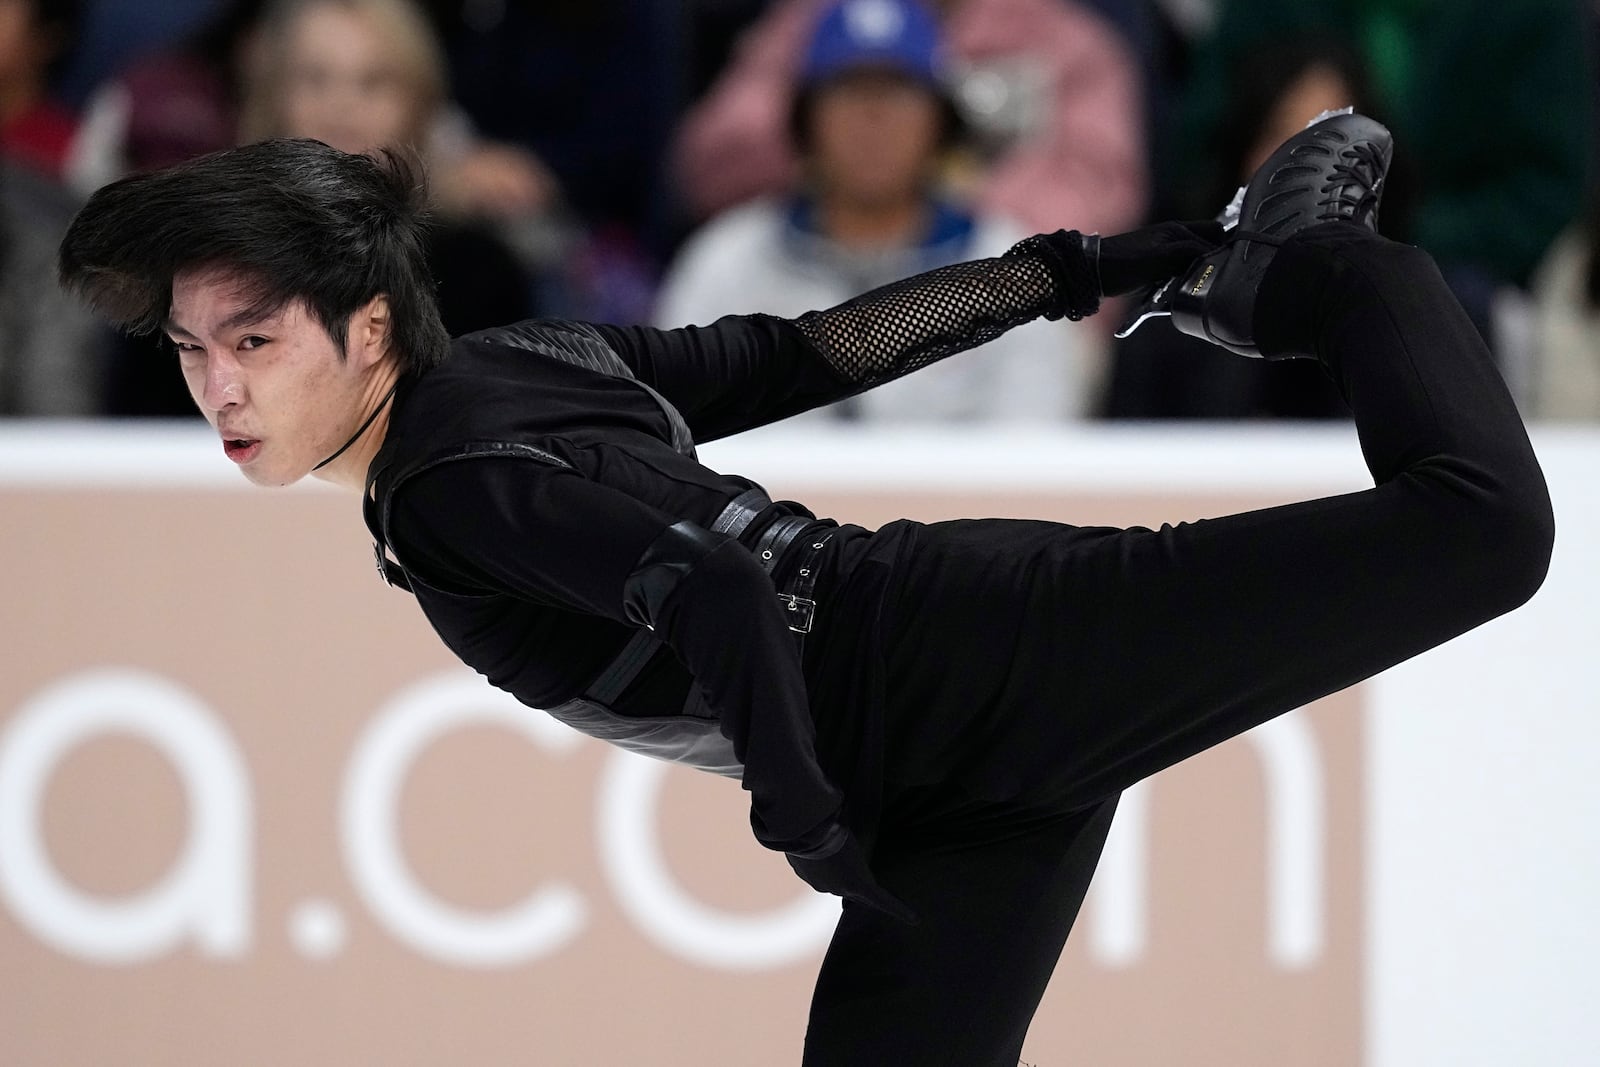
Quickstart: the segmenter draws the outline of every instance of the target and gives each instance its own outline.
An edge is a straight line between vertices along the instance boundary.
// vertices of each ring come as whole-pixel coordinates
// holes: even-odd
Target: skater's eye
[[[240,347],[250,350],[259,348],[268,343],[268,339],[254,335],[244,337],[240,342]]]

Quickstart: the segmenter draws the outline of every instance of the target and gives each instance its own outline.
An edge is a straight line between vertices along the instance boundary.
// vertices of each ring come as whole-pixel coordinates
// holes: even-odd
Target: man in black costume
[[[1322,120],[1285,144],[1245,190],[1239,224],[1166,224],[1106,239],[1069,232],[1031,237],[1002,257],[941,268],[794,320],[752,315],[671,331],[537,320],[449,340],[439,325],[422,259],[422,186],[404,160],[352,157],[308,141],[252,145],[107,186],[81,211],[61,249],[61,279],[120,324],[170,336],[196,401],[250,480],[284,485],[310,473],[358,491],[385,577],[411,591],[446,645],[495,685],[596,737],[744,781],[755,835],[812,886],[846,900],[814,993],[804,1063],[1013,1065],[1094,870],[1120,791],[1164,767],[1433,646],[1523,603],[1544,579],[1554,530],[1547,492],[1519,417],[1481,341],[1426,255],[1373,232],[1390,137],[1361,115]],[[868,389],[1037,317],[1086,316],[1106,296],[1164,281],[1178,327],[1248,356],[1319,358],[1351,403],[1374,489],[1153,531],[1012,520],[892,523],[877,531],[836,524],[695,461],[694,446]]]

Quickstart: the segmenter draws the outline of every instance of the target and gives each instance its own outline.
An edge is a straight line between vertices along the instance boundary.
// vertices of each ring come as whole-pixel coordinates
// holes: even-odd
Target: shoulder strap
[[[419,474],[447,463],[474,458],[507,457],[528,459],[567,469],[572,468],[568,462],[553,453],[529,444],[497,441],[477,441],[455,446],[414,463],[399,472],[378,497],[373,488],[388,466],[369,471],[363,493],[363,506],[369,520],[369,529],[375,532],[374,551],[379,575],[390,585],[413,592],[409,574],[394,554],[389,533],[389,528],[393,496],[403,484]]]

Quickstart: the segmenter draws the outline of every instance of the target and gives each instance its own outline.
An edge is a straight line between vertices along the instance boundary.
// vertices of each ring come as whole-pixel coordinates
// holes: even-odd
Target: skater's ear
[[[347,332],[347,358],[359,366],[372,366],[380,362],[390,354],[392,316],[388,295],[380,293],[352,314]]]

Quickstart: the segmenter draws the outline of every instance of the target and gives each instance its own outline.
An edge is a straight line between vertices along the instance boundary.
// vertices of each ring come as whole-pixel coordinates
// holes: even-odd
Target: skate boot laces
[[[1362,220],[1368,214],[1376,211],[1385,168],[1379,149],[1369,141],[1357,141],[1340,152],[1341,161],[1331,164],[1331,177],[1318,189],[1324,198],[1318,202],[1318,221]]]

